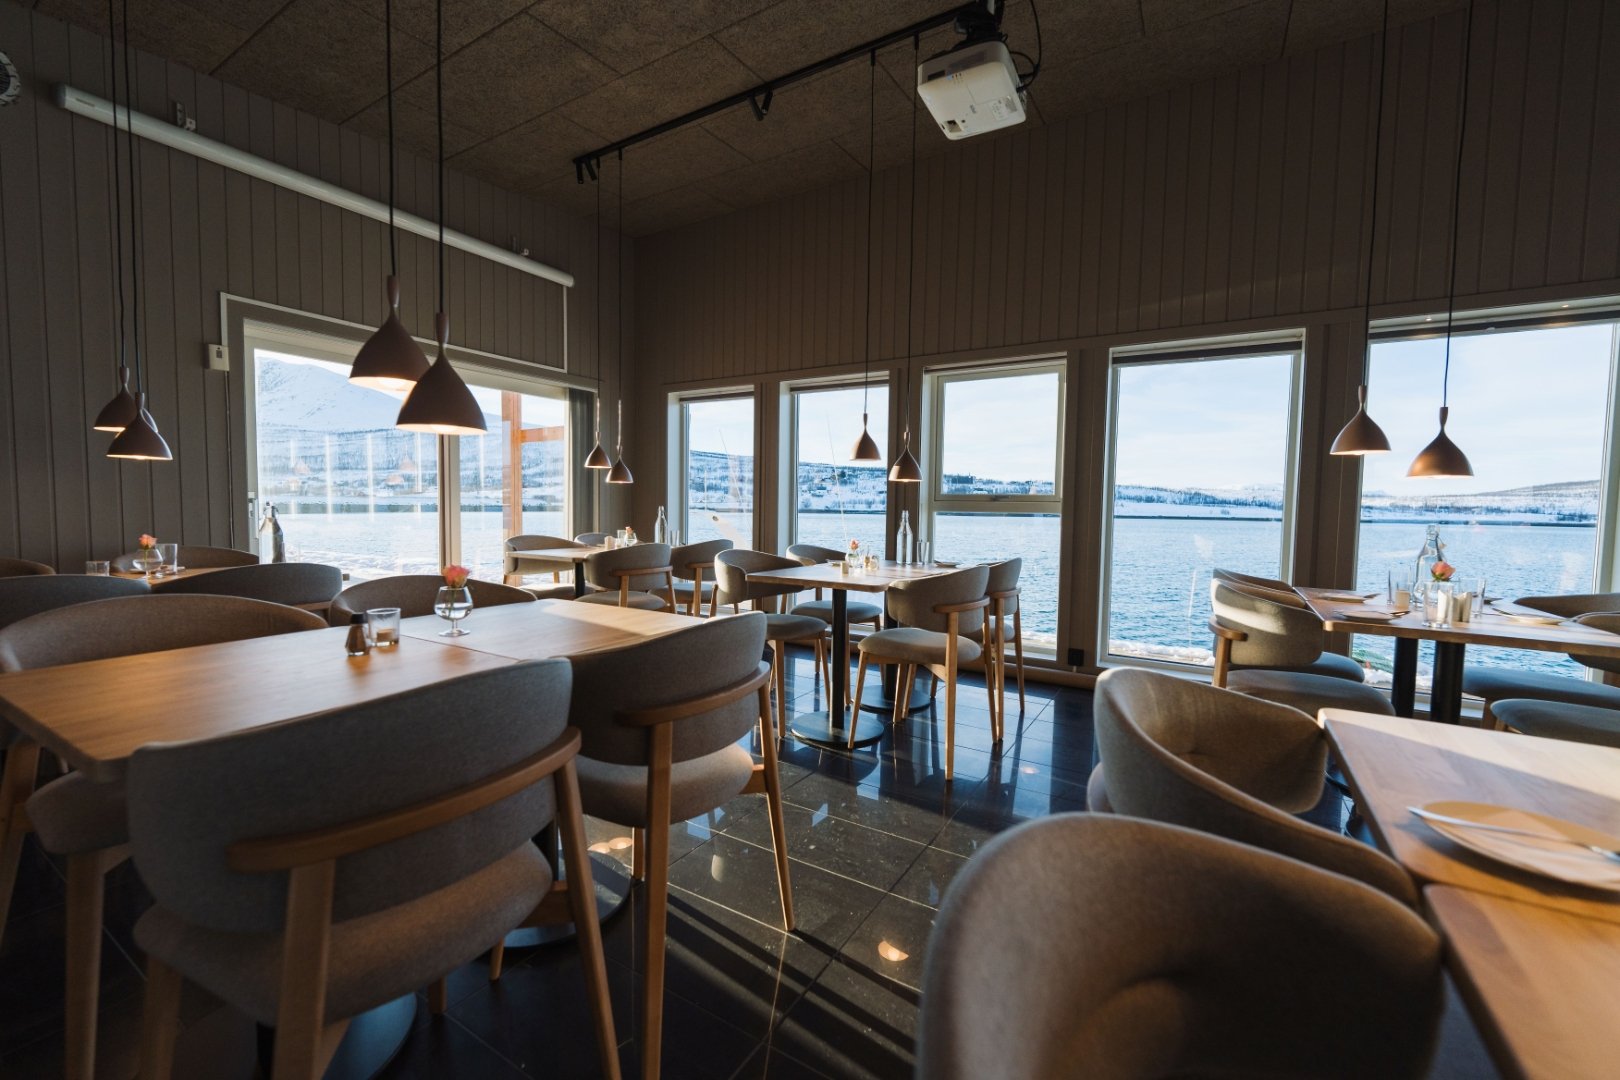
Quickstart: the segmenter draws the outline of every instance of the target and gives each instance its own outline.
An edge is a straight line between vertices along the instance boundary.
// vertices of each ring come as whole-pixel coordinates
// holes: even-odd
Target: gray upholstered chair
[[[1275,854],[1186,829],[1102,815],[1065,814],[1027,823],[994,838],[953,880],[937,915],[928,948],[917,1037],[917,1080],[1021,1080],[1025,1078],[1211,1076],[1356,1078],[1418,1078],[1427,1074],[1444,1005],[1441,941],[1419,916],[1362,884]]]
[[[124,784],[92,782],[76,771],[34,790],[40,747],[18,741],[8,750],[5,776],[0,785],[0,922],[10,906],[25,831],[14,816],[24,806],[27,823],[46,852],[65,858],[68,884],[66,913],[67,979],[65,1026],[67,1073],[71,1076],[93,1075],[105,874],[127,857],[128,834]],[[13,671],[323,628],[325,621],[310,612],[260,601],[233,597],[136,595],[81,603],[36,614],[0,630],[0,670]]]
[[[612,534],[598,531],[592,531],[579,533],[574,538],[575,542],[588,546],[599,546],[606,543]]]
[[[954,772],[955,707],[959,664],[979,659],[983,651],[975,636],[982,638],[986,624],[984,614],[990,603],[986,595],[989,567],[977,566],[942,575],[899,581],[887,591],[886,599],[891,615],[903,625],[866,636],[859,644],[859,660],[853,705],[858,714],[868,664],[898,664],[895,701],[895,724],[904,719],[918,667],[925,667],[945,683],[946,692],[945,781],[952,781]],[[987,678],[994,741],[1002,739],[1002,727],[995,708],[994,678]],[[856,727],[850,724],[850,738],[852,746]]]
[[[256,565],[261,561],[256,553],[230,548],[206,546],[180,545],[177,557],[179,565],[189,568],[217,568]],[[112,569],[124,572],[136,572],[135,560],[139,557],[139,552],[128,552],[120,555],[111,560]]]
[[[745,792],[766,795],[785,929],[792,930],[794,919],[777,759],[777,735],[767,699],[767,668],[759,661],[765,642],[765,617],[757,612],[716,619],[625,649],[573,658],[574,684],[570,722],[581,730],[583,741],[578,769],[585,813],[635,830],[635,874],[645,882],[647,955],[643,985],[641,1049],[644,1076],[657,1076],[661,1045],[670,833],[674,824],[716,808]],[[763,763],[758,765],[738,741],[759,723]]]
[[[55,569],[47,564],[19,558],[0,558],[0,577],[39,576],[55,575]]]
[[[1005,715],[1005,652],[1008,641],[1007,624],[1011,619],[1011,639],[1015,655],[1015,669],[1020,715],[1025,709],[1025,670],[1021,626],[1021,594],[1018,583],[1021,575],[1022,559],[1017,557],[990,564],[986,596],[992,601],[985,615],[993,632],[993,648],[989,649],[997,691],[997,714]],[[993,673],[987,664],[987,677]]]
[[[520,557],[513,553],[524,550],[569,549],[583,548],[589,546],[566,538],[541,534],[525,534],[508,538],[504,543],[503,582],[508,585],[522,586],[525,575],[536,574],[550,574],[553,584],[549,586],[530,586],[525,588],[539,599],[572,599],[574,595],[572,584],[573,560]],[[569,580],[564,584],[565,574]]]
[[[647,543],[594,553],[586,558],[584,565],[586,583],[598,590],[577,598],[581,602],[672,612],[676,611],[670,548],[667,544]]]
[[[715,591],[714,576],[714,559],[720,552],[732,549],[735,545],[728,539],[719,539],[675,546],[670,553],[676,603],[690,615],[697,616],[713,601]]]
[[[795,586],[768,584],[749,580],[750,573],[794,568],[803,565],[799,560],[780,557],[766,552],[734,548],[717,553],[714,562],[716,584],[711,606],[711,616],[724,604],[737,611],[743,603],[751,603],[766,616],[766,638],[772,649],[772,682],[775,689],[777,714],[784,729],[791,718],[786,693],[788,646],[794,643],[811,646],[817,670],[823,675],[823,685],[831,686],[825,666],[828,623],[817,617],[771,610],[783,599],[800,591]]]
[[[1490,710],[1496,721],[1504,728],[1528,735],[1620,748],[1620,709],[1525,698],[1510,698],[1491,703]]]
[[[1530,699],[1605,710],[1620,710],[1620,687],[1537,671],[1469,664],[1465,668],[1461,687],[1465,693],[1484,699],[1487,719],[1503,720],[1496,712],[1496,703],[1508,699]],[[1549,612],[1601,630],[1620,633],[1620,594],[1587,594],[1566,596],[1524,597],[1516,602],[1522,605]],[[1612,675],[1620,672],[1620,662],[1598,657],[1570,655],[1575,662]]]
[[[343,588],[342,573],[337,567],[313,563],[268,563],[224,568],[197,575],[162,579],[153,583],[153,593],[223,595],[265,600],[291,606],[325,607]]]
[[[1284,580],[1253,575],[1217,567],[1212,570],[1212,578],[1229,582],[1253,586],[1288,595],[1298,599],[1292,585]]]
[[[434,574],[389,576],[351,585],[333,598],[326,617],[333,626],[348,625],[353,615],[381,607],[399,607],[402,619],[433,614],[438,591],[445,586],[444,577]],[[537,597],[527,589],[469,578],[466,584],[470,592],[475,610],[508,604],[533,602]]]
[[[1328,755],[1327,738],[1317,721],[1292,708],[1164,674],[1120,667],[1106,672],[1097,681],[1094,704],[1095,730],[1101,760],[1088,786],[1088,807],[1197,829],[1275,852],[1365,882],[1409,906],[1417,905],[1417,892],[1407,873],[1394,861],[1363,844],[1292,816],[1312,808],[1322,796]]]
[[[870,625],[873,631],[881,630],[884,611],[878,604],[846,598],[846,621],[849,626]],[[797,559],[805,565],[842,562],[845,554],[832,548],[809,544],[793,544],[787,550],[787,555]],[[813,599],[792,605],[790,614],[811,616],[831,625],[833,618],[833,600],[823,597],[823,590],[813,589]],[[853,643],[846,635],[845,669],[849,667],[849,653]],[[852,686],[852,682],[846,679],[846,684]]]
[[[156,901],[135,926],[135,940],[149,958],[142,1077],[160,1080],[170,1075],[183,979],[190,980],[275,1031],[275,1077],[318,1077],[352,1016],[426,986],[433,1012],[446,1008],[445,974],[497,945],[515,927],[539,920],[564,899],[531,836],[557,819],[572,880],[565,892],[579,933],[603,1070],[617,1077],[617,1052],[574,765],[580,733],[566,726],[572,673],[566,660],[514,664],[311,717],[218,738],[142,748],[129,761],[129,828],[135,865]]]
[[[39,613],[70,605],[117,597],[150,595],[150,589],[144,580],[101,576],[73,575],[29,575],[0,579],[0,628]]]

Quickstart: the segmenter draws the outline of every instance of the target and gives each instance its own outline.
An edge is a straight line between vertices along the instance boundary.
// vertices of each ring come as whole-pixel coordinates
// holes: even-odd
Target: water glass
[[[1453,585],[1448,582],[1429,582],[1424,592],[1423,606],[1425,626],[1429,628],[1450,628],[1453,599]]]
[[[85,574],[93,576],[110,576],[110,562],[103,560],[94,560],[85,562]]]
[[[1472,613],[1476,615],[1481,614],[1483,610],[1487,581],[1483,576],[1472,580]]]
[[[434,610],[436,614],[450,622],[450,630],[440,632],[440,636],[452,637],[465,635],[469,632],[460,628],[459,622],[465,618],[474,605],[469,588],[453,588],[446,586],[439,589],[435,601]]]
[[[1413,582],[1411,573],[1403,570],[1393,570],[1389,572],[1388,600],[1391,611],[1402,611],[1411,609]]]
[[[367,609],[365,613],[367,637],[374,648],[392,648],[400,642],[400,631],[401,609],[397,607]]]
[[[931,545],[929,541],[923,540],[917,541],[917,559],[919,564],[925,567],[932,565],[931,558]]]
[[[160,543],[157,547],[161,565],[160,576],[167,574],[175,574],[179,571],[178,558],[179,547],[178,543]]]

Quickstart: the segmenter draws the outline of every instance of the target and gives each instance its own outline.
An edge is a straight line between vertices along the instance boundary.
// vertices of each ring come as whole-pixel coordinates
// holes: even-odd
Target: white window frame
[[[671,453],[666,486],[666,502],[677,510],[671,518],[671,527],[677,529],[683,543],[689,542],[690,532],[687,501],[689,437],[688,406],[695,403],[734,400],[750,400],[754,405],[750,448],[754,461],[751,520],[752,528],[751,543],[757,545],[759,536],[760,460],[759,450],[760,414],[759,395],[754,385],[740,385],[669,394],[669,441]]]
[[[799,492],[798,485],[800,430],[800,394],[847,390],[884,390],[886,406],[892,389],[887,371],[873,371],[863,379],[860,375],[796,381],[782,384],[783,424],[782,482],[779,489],[784,493],[781,521],[785,528],[783,549],[798,543]],[[859,437],[859,431],[851,427],[851,446]],[[887,454],[887,447],[879,446],[880,451]],[[885,524],[880,533],[888,532]],[[886,470],[889,463],[880,462]]]
[[[1300,430],[1306,337],[1304,329],[1268,333],[1156,343],[1117,348],[1110,351],[1108,419],[1105,446],[1105,482],[1103,486],[1101,564],[1099,569],[1098,658],[1101,665],[1142,667],[1184,674],[1204,670],[1193,665],[1110,653],[1110,626],[1119,403],[1121,373],[1126,369],[1147,364],[1213,363],[1250,356],[1292,354],[1286,434],[1279,567],[1279,577],[1292,581],[1294,561],[1298,491]]]

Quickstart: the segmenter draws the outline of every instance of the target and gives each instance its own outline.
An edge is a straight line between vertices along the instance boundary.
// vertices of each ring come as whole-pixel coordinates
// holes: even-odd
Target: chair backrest
[[[563,549],[581,548],[587,545],[566,538],[541,534],[525,534],[508,538],[504,543],[504,572],[508,574],[548,572],[570,570],[573,565],[571,560],[518,557],[513,552],[528,550]]]
[[[55,569],[47,564],[19,558],[0,558],[0,577],[35,576],[44,576],[56,574]]]
[[[437,592],[446,585],[441,574],[389,576],[351,585],[333,598],[327,617],[332,626],[347,625],[354,614],[381,607],[399,607],[402,619],[433,614]],[[467,584],[475,609],[518,603],[532,602],[537,598],[525,589],[469,578]]]
[[[616,592],[621,589],[621,578],[615,571],[664,568],[670,566],[670,548],[667,544],[645,543],[592,554],[585,559],[585,578],[590,585]],[[630,576],[628,588],[632,591],[650,592],[666,588],[668,583],[663,572]]]
[[[1620,593],[1598,593],[1594,594],[1569,594],[1520,597],[1515,603],[1569,619],[1592,613],[1620,612]]]
[[[154,593],[179,593],[239,596],[290,605],[329,603],[342,589],[342,573],[337,567],[313,563],[266,563],[212,570],[208,573],[156,580],[152,587]]]
[[[670,557],[674,576],[686,580],[714,580],[713,564],[714,558],[720,553],[734,548],[734,543],[728,539],[717,539],[680,545],[672,548]]]
[[[806,565],[839,561],[845,559],[845,553],[837,549],[819,545],[802,543],[789,546],[787,550],[787,554],[798,559]]]
[[[123,596],[144,596],[151,592],[143,580],[101,576],[75,575],[31,575],[0,579],[0,628],[38,613],[69,605]]]
[[[1605,610],[1579,615],[1573,620],[1580,624],[1611,633],[1620,634],[1620,611],[1612,610]],[[1578,656],[1571,654],[1571,658],[1578,663],[1603,671],[1613,673],[1620,673],[1620,659],[1591,656]]]
[[[1364,845],[1294,817],[1321,796],[1327,758],[1326,738],[1315,720],[1292,708],[1160,673],[1118,667],[1098,678],[1094,702],[1095,729],[1109,803],[1116,812],[1196,829],[1288,855],[1361,880],[1412,906],[1417,898],[1411,880],[1399,864]]]
[[[1288,582],[1278,579],[1248,574],[1221,568],[1213,568],[1212,573],[1213,578],[1233,583],[1258,587],[1292,595],[1292,587]]]
[[[617,722],[623,713],[700,699],[746,680],[758,671],[765,645],[766,619],[762,613],[752,612],[716,619],[627,648],[573,657],[574,687],[569,722],[582,732],[582,756],[617,764],[642,766],[649,765],[649,740],[646,730]],[[688,760],[717,752],[744,736],[759,718],[758,700],[751,694],[713,711],[679,720],[673,723],[673,762]]]
[[[981,599],[986,595],[990,567],[980,565],[937,576],[904,580],[891,587],[885,595],[885,602],[890,616],[906,626],[937,632],[947,632],[950,615],[936,611],[938,607],[959,604]],[[964,611],[958,615],[957,633],[965,635],[981,629],[986,609]]]
[[[177,557],[180,565],[189,568],[217,568],[256,565],[260,562],[259,556],[254,553],[231,548],[180,545]],[[112,568],[124,572],[136,571],[135,561],[139,555],[138,551],[120,554],[112,560]]]
[[[1181,828],[1105,815],[1063,814],[1023,824],[994,838],[954,879],[937,914],[927,953],[918,1030],[916,1076],[930,1080],[982,1080],[989,1077],[1299,1076],[1416,1078],[1426,1075],[1445,1002],[1440,938],[1420,917],[1366,886],[1274,854]]]
[[[805,565],[799,558],[789,558],[751,549],[730,549],[718,553],[714,558],[714,565],[718,605],[733,605],[803,592],[803,586],[777,585],[749,581],[748,575],[755,572],[798,568]]]
[[[37,614],[0,629],[0,671],[14,671],[324,628],[327,622],[312,612],[259,600],[222,596],[152,594],[120,597],[68,606]]]
[[[605,543],[611,534],[604,532],[582,532],[574,537],[575,542],[579,543],[586,546],[598,546]]]
[[[1022,560],[1019,556],[988,565],[989,574],[986,591],[987,595],[1013,593],[1001,601],[1001,613],[1008,616],[1017,611],[1020,598],[1017,591],[1022,567]],[[994,614],[994,605],[988,613]]]
[[[213,739],[143,747],[132,756],[128,772],[128,813],[134,860],[144,882],[160,904],[196,925],[234,933],[272,933],[283,926],[288,874],[240,873],[229,868],[225,849],[239,840],[322,829],[373,817],[456,791],[533,757],[565,731],[572,672],[565,660],[546,660],[506,666],[297,720]],[[447,824],[338,860],[332,918],[339,921],[395,906],[456,882],[516,850],[552,819],[555,803],[550,777],[516,794]]]
[[[1325,641],[1321,621],[1308,609],[1285,602],[1281,595],[1260,587],[1238,584],[1219,579],[1211,579],[1211,597],[1215,620],[1223,627],[1242,632],[1245,638],[1231,643],[1231,661],[1234,666],[1253,667],[1304,667],[1316,660],[1323,651]]]

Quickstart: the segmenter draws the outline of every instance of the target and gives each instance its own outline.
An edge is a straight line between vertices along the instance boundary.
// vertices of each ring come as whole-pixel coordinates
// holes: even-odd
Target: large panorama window
[[[833,388],[799,388],[792,390],[792,438],[796,491],[790,533],[793,543],[814,544],[844,550],[853,538],[866,548],[882,552],[885,548],[888,462],[852,462],[849,456],[859,436],[863,399],[860,386]],[[873,383],[867,399],[870,432],[879,447],[888,452],[888,390],[886,385]]]
[[[1488,596],[1517,597],[1602,591],[1609,580],[1598,559],[1605,452],[1613,420],[1611,399],[1620,322],[1587,322],[1574,325],[1473,328],[1452,338],[1448,433],[1470,458],[1475,476],[1453,479],[1406,477],[1412,458],[1435,433],[1445,350],[1444,336],[1431,336],[1436,319],[1420,328],[1376,334],[1369,357],[1369,410],[1390,438],[1393,453],[1364,457],[1356,585],[1364,590],[1385,590],[1391,570],[1413,574],[1428,524],[1438,524],[1445,557],[1468,587],[1483,578]],[[1564,654],[1469,647],[1468,664],[1504,666],[1577,676],[1584,670]],[[1353,655],[1370,666],[1370,679],[1388,684],[1392,663],[1391,639],[1364,634],[1353,639]],[[1434,646],[1425,642],[1420,649],[1419,686],[1427,687]]]
[[[514,380],[463,371],[484,413],[489,433],[480,437],[446,438],[394,428],[403,394],[356,386],[347,380],[353,348],[340,341],[306,341],[248,340],[253,370],[254,481],[260,515],[266,502],[275,504],[284,529],[288,559],[336,564],[356,580],[405,573],[436,573],[450,558],[458,559],[480,579],[501,581],[504,538],[522,532],[569,535],[566,392],[533,380]],[[440,463],[459,459],[455,477],[446,474]],[[448,504],[460,510],[442,522],[441,507]]]
[[[1049,655],[1055,651],[1061,563],[1061,468],[1065,368],[1059,363],[942,373],[929,376],[931,468],[926,526],[921,531],[935,558],[964,563],[998,561],[1019,555],[1023,561],[1019,586],[1021,626],[1026,648]]]
[[[1212,666],[1210,580],[1215,567],[1271,577],[1288,577],[1300,354],[1298,341],[1252,345],[1229,345],[1116,355],[1112,374],[1111,475],[1104,606],[1106,647],[1110,658]]]
[[[740,549],[754,546],[754,398],[751,394],[683,399],[679,403],[679,433],[682,464],[680,505],[670,515],[670,526],[684,543],[721,539],[731,540]]]

